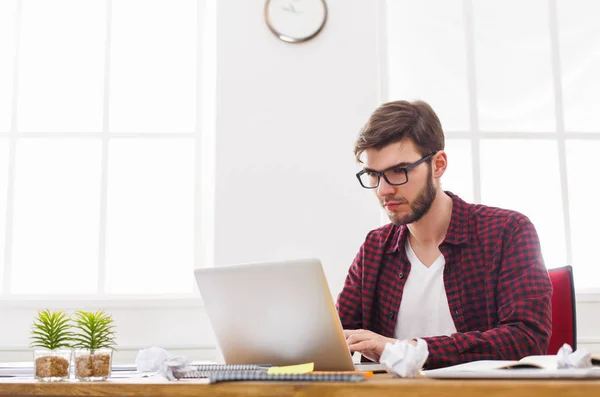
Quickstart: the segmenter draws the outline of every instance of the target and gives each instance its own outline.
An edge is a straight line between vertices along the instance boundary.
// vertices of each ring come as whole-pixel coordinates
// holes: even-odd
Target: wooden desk
[[[439,380],[419,378],[415,379],[394,379],[385,373],[360,383],[305,383],[235,382],[212,384],[198,384],[182,382],[158,383],[154,384],[142,383],[123,383],[126,381],[116,381],[92,383],[71,382],[59,383],[41,383],[33,381],[8,381],[0,379],[0,396],[86,396],[159,397],[190,397],[213,396],[227,397],[242,396],[325,396],[345,397],[362,396],[374,396],[431,397],[435,396],[462,397],[482,396],[489,397],[561,397],[566,396],[583,397],[600,396],[600,380]]]

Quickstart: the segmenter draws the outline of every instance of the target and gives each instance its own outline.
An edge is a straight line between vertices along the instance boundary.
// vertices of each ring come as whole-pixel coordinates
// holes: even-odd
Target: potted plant
[[[96,381],[105,380],[109,377],[111,372],[112,352],[115,346],[113,318],[101,310],[95,312],[79,311],[75,312],[73,340],[73,348],[75,348],[75,375],[77,379],[84,381]]]
[[[37,317],[34,320],[31,332],[31,340],[30,347],[39,348],[34,350],[34,375],[36,379],[44,381],[59,381],[68,379],[71,354],[70,346],[71,342],[70,322],[68,316],[62,311],[52,311],[47,309],[38,311]]]

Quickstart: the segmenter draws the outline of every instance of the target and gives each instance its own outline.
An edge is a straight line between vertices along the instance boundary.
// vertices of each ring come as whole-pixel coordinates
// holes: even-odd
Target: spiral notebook
[[[180,379],[189,379],[206,378],[212,383],[230,381],[298,381],[321,382],[359,382],[372,375],[372,372],[314,372],[314,363],[309,363],[278,367],[273,367],[269,365],[221,364],[197,365],[174,371],[175,378]]]
[[[224,371],[178,371],[174,372],[174,376],[178,379],[203,378],[208,378],[211,383],[225,382],[230,381],[296,381],[319,382],[358,382],[366,380],[366,374],[362,373],[326,372],[299,374],[269,374],[263,370],[228,370]]]

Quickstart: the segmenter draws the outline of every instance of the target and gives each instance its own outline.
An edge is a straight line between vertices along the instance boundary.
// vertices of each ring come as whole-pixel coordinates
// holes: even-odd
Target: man
[[[396,101],[384,104],[376,110],[360,133],[355,146],[356,159],[365,166],[357,175],[362,187],[373,190],[392,223],[369,232],[350,268],[343,289],[338,298],[337,307],[349,348],[374,361],[378,361],[388,341],[407,340],[414,345],[414,338],[422,338],[428,343],[429,357],[425,365],[428,369],[485,359],[519,359],[526,356],[546,353],[551,333],[551,300],[552,288],[543,260],[536,230],[528,218],[517,212],[467,203],[454,194],[442,190],[440,180],[447,168],[447,156],[444,150],[444,136],[439,119],[429,105],[423,102]],[[509,179],[497,182],[510,187]]]

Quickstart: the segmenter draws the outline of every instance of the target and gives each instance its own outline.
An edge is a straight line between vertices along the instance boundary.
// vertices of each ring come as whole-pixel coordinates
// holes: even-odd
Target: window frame
[[[480,144],[482,140],[491,139],[516,140],[552,140],[556,142],[558,147],[558,159],[563,219],[565,230],[565,239],[566,259],[568,264],[572,264],[571,212],[570,210],[566,148],[566,140],[589,140],[600,141],[600,131],[596,134],[588,132],[566,132],[564,117],[559,38],[557,0],[550,0],[548,4],[552,81],[556,122],[556,132],[523,132],[480,131],[478,118],[473,9],[473,0],[462,0],[462,5],[466,30],[465,34],[467,63],[467,73],[469,109],[469,129],[465,131],[454,131],[446,133],[446,139],[459,140],[469,140],[471,149],[471,163],[473,187],[473,200],[477,203],[481,203]],[[394,99],[389,97],[389,64],[387,34],[387,0],[379,1],[378,24],[379,86],[380,102],[384,103]],[[576,298],[578,302],[600,302],[600,287],[576,289]],[[388,222],[387,218],[382,214],[382,222]]]
[[[38,308],[48,306],[64,308],[96,307],[104,308],[175,307],[192,307],[201,306],[199,292],[191,275],[192,293],[178,294],[111,294],[105,292],[108,170],[108,150],[110,141],[121,139],[193,139],[195,147],[194,169],[193,248],[193,268],[213,265],[212,235],[214,220],[212,216],[214,176],[214,139],[216,87],[216,0],[195,0],[197,9],[196,44],[195,56],[197,61],[195,95],[196,103],[194,132],[134,133],[122,133],[109,131],[111,30],[113,0],[105,0],[104,82],[102,131],[90,133],[68,132],[19,132],[17,127],[20,36],[22,24],[22,0],[16,0],[13,75],[12,108],[10,128],[8,132],[0,132],[0,136],[8,141],[8,169],[4,253],[1,280],[0,308]],[[15,150],[17,141],[22,138],[40,138],[51,139],[80,138],[99,139],[101,143],[101,187],[97,273],[97,292],[88,294],[16,294],[11,291],[12,267],[12,251],[15,181]]]

